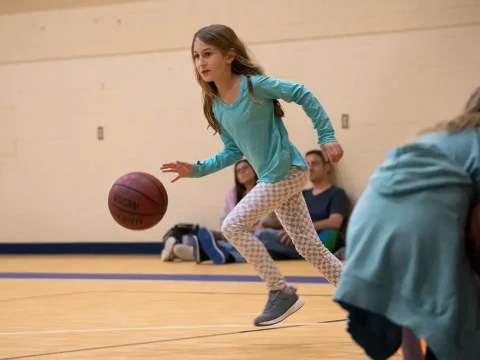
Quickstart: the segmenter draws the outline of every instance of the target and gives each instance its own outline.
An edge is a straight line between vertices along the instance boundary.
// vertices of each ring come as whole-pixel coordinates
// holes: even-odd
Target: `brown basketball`
[[[109,192],[108,203],[109,210],[112,216],[117,223],[126,228],[132,230],[143,230],[148,229],[158,224],[164,216],[168,207],[168,196],[165,188],[161,182],[155,177],[149,174],[142,172],[132,172],[121,177],[114,183]]]

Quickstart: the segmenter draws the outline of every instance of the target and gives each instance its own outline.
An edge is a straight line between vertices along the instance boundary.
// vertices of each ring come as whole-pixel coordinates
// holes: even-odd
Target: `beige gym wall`
[[[189,50],[192,35],[201,26],[215,22],[229,24],[245,40],[270,75],[304,83],[315,93],[330,115],[346,154],[338,168],[339,181],[355,200],[364,188],[370,174],[382,159],[388,149],[409,139],[422,127],[456,114],[480,79],[480,0],[400,0],[396,1],[368,0],[243,0],[169,0],[147,1],[95,0],[55,1],[0,1],[0,164],[1,242],[110,241],[158,241],[166,229],[176,222],[197,222],[217,228],[226,193],[233,183],[233,169],[229,168],[209,177],[169,184],[170,177],[160,173],[159,168],[163,162],[175,160],[194,161],[213,155],[222,148],[220,139],[207,130],[201,107],[200,90],[194,79]],[[165,182],[170,198],[170,206],[166,217],[156,228],[142,233],[123,230],[109,216],[106,196],[112,183],[124,173],[137,170],[150,172]],[[293,141],[303,153],[316,146],[312,124],[297,105],[287,103],[285,120]],[[342,112],[350,115],[350,129],[342,129],[340,119]],[[105,127],[105,141],[96,140],[96,127]]]

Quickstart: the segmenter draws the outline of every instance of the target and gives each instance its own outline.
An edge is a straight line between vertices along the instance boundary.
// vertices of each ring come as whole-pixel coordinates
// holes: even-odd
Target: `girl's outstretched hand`
[[[184,162],[177,161],[171,163],[163,164],[161,168],[162,172],[167,173],[177,173],[177,177],[172,180],[171,182],[173,183],[180,179],[180,178],[191,177],[193,166],[192,164]]]
[[[343,155],[343,150],[340,144],[336,142],[328,142],[330,143],[325,143],[321,148],[324,157],[326,161],[334,163],[338,163],[342,157]]]

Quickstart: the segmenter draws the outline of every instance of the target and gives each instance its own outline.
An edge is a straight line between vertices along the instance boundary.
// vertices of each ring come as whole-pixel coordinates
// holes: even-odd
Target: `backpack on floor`
[[[184,223],[179,223],[177,224],[176,224],[167,231],[164,235],[162,239],[162,243],[163,242],[170,237],[174,237],[179,243],[182,241],[182,237],[185,235],[197,235],[199,226],[198,224]]]

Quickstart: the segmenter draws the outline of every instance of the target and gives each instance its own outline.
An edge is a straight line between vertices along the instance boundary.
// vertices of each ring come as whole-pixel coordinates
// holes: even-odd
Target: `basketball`
[[[470,215],[470,219],[469,226],[467,234],[467,252],[470,263],[475,272],[480,275],[480,203],[477,203],[474,207]]]
[[[155,177],[147,173],[141,172],[134,172],[123,175],[113,185],[110,190],[108,198],[108,206],[110,213],[115,221],[123,227],[132,230],[145,230],[151,228],[159,223],[166,213],[168,206],[168,196],[164,185]]]

